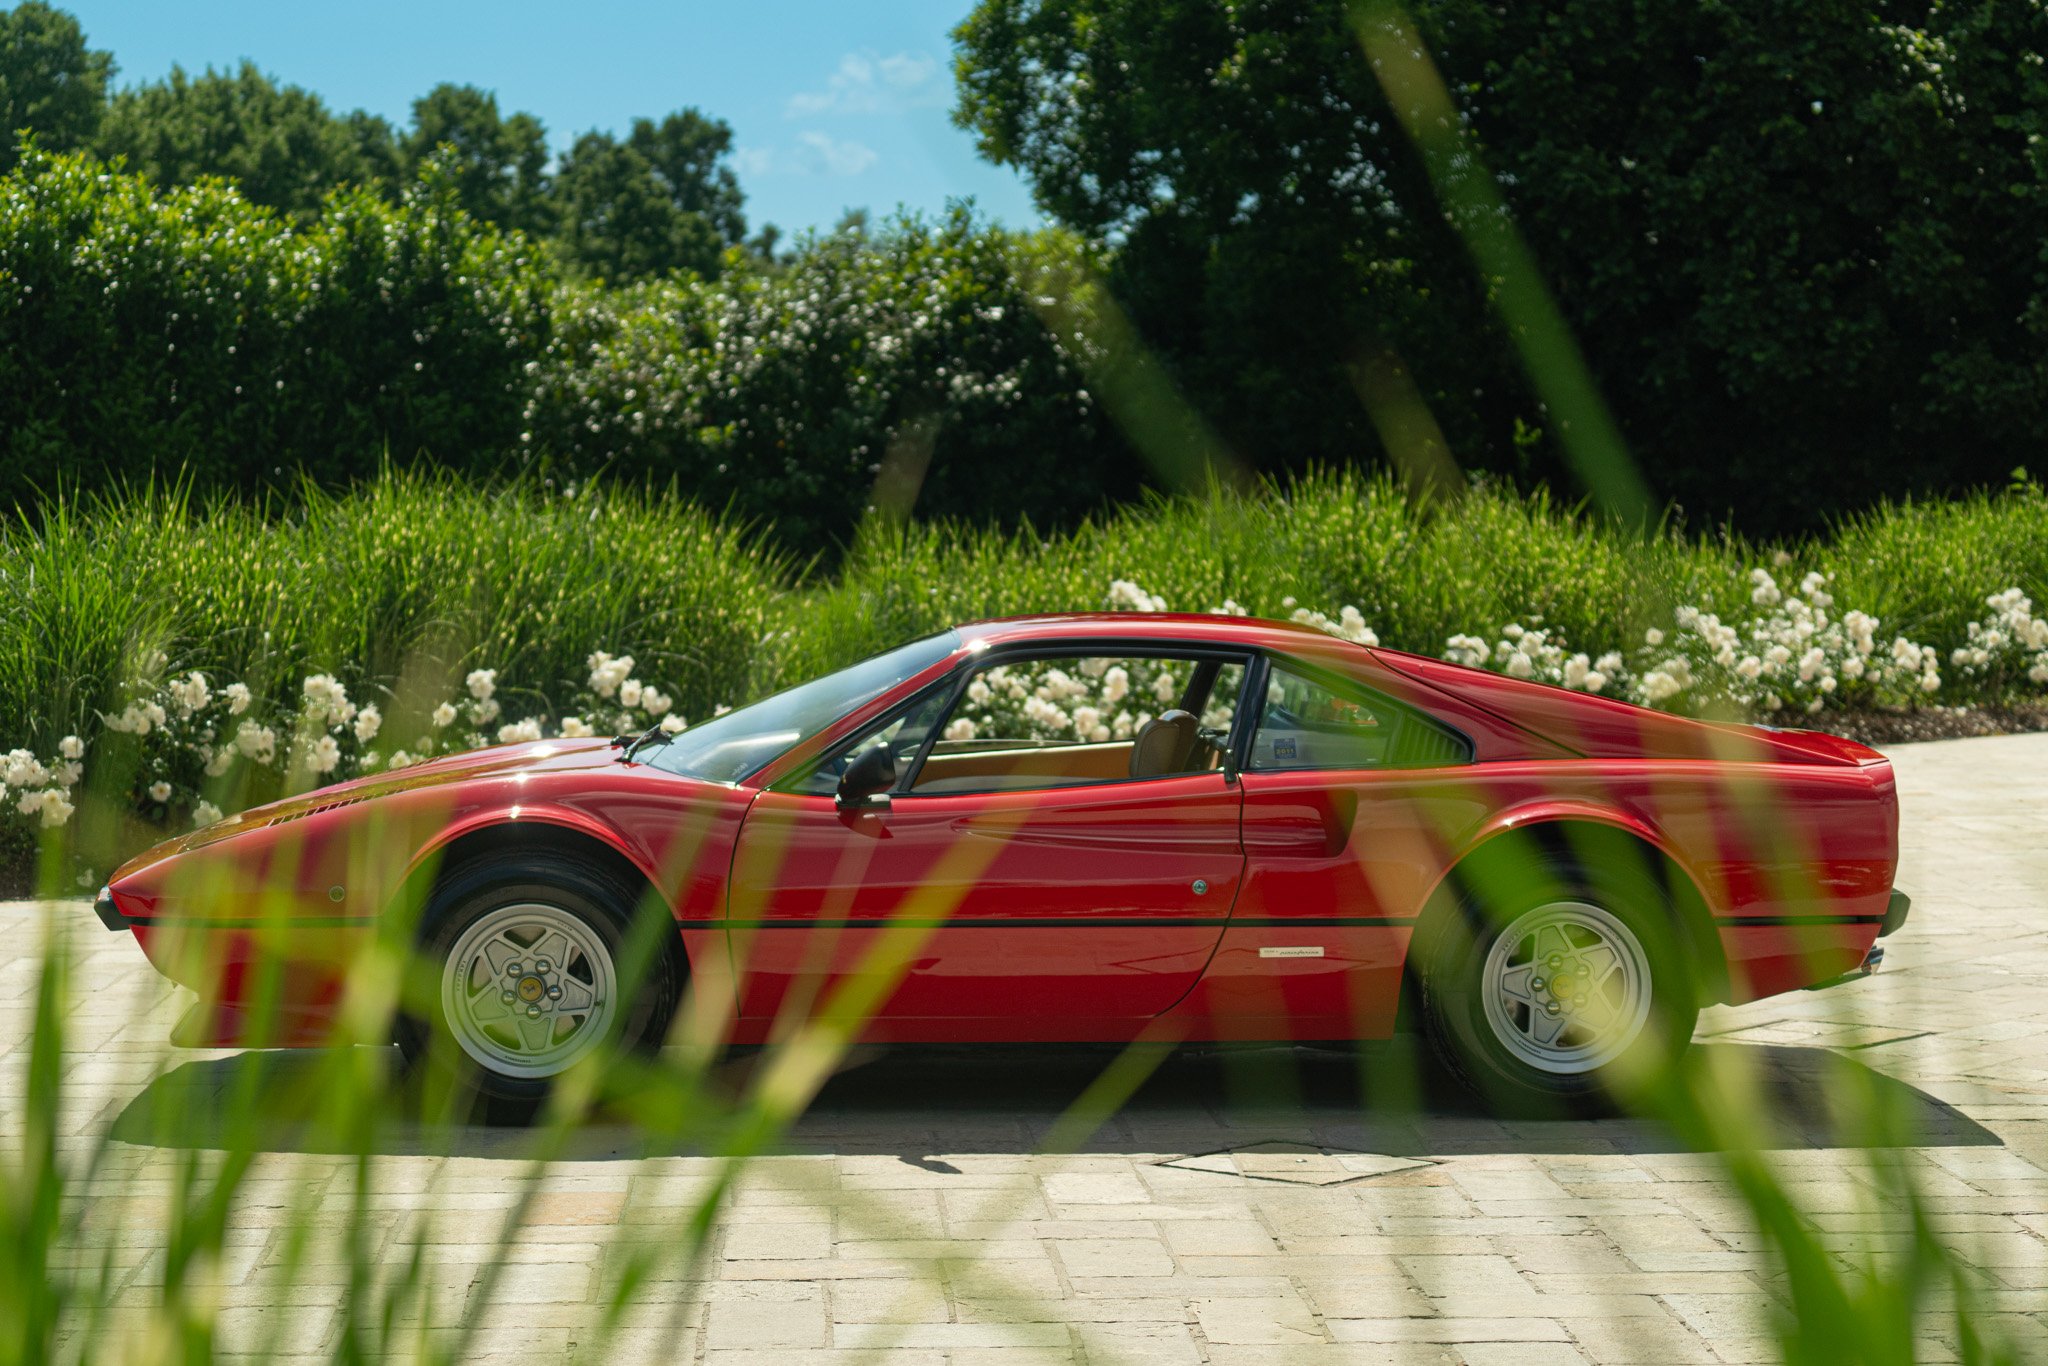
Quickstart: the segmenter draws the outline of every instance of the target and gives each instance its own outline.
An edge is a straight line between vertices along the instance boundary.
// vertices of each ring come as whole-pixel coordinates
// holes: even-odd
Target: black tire
[[[1632,848],[1592,862],[1552,850],[1465,871],[1428,918],[1417,942],[1423,1025],[1437,1055],[1457,1078],[1503,1114],[1540,1115],[1602,1113],[1641,1104],[1651,1088],[1668,1078],[1691,1041],[1701,998],[1666,891]],[[1648,997],[1638,1008],[1629,985],[1615,980],[1627,973],[1637,974]],[[1605,1036],[1577,1021],[1596,1018],[1618,1021]],[[1615,965],[1603,982],[1588,987],[1610,955]],[[1531,997],[1528,1005],[1511,997],[1515,986]],[[1547,1047],[1539,1036],[1552,1029],[1560,1031]],[[1640,1026],[1627,1028],[1640,1009]]]
[[[668,917],[600,868],[556,854],[514,854],[473,861],[445,871],[428,899],[420,921],[416,966],[396,1033],[405,1062],[428,1086],[427,1103],[477,1096],[529,1106],[546,1098],[557,1077],[590,1056],[604,1061],[628,1050],[658,1048],[683,992],[684,959]],[[591,952],[571,954],[546,977],[528,968],[516,984],[523,992],[527,978],[576,990],[578,977],[611,982],[610,1007],[590,1036],[575,1037],[582,1026],[568,1007],[562,1007],[562,1025],[576,1051],[551,1072],[545,1059],[534,1060],[542,1075],[516,1073],[465,1045],[449,1018],[444,993],[450,955],[481,922],[503,923],[521,907],[541,907],[567,930],[570,922],[584,927],[574,940]],[[537,996],[534,1005],[544,1009],[556,1004]],[[596,963],[607,955],[608,980]]]

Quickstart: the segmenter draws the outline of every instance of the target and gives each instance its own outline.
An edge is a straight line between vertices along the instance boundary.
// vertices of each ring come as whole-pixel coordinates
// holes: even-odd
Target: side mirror
[[[840,779],[835,800],[838,808],[847,809],[868,804],[877,794],[885,794],[896,784],[897,772],[894,754],[887,743],[876,743],[858,754],[849,762]]]

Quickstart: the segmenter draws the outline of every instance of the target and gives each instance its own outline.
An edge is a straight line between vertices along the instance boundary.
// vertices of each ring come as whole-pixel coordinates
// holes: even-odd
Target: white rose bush
[[[60,831],[75,819],[78,787],[94,760],[123,752],[134,814],[166,831],[208,824],[239,808],[248,794],[302,791],[490,745],[686,729],[672,694],[646,679],[631,653],[590,653],[585,676],[566,682],[573,705],[559,713],[507,700],[496,669],[476,667],[405,736],[394,735],[384,719],[387,702],[358,700],[333,673],[308,674],[284,703],[195,669],[169,673],[159,655],[127,686],[120,710],[97,715],[98,727],[64,735],[46,754],[19,747],[0,758],[0,816],[36,831]],[[1935,647],[1884,631],[1877,617],[1836,604],[1826,573],[1811,571],[1789,586],[1762,566],[1748,574],[1752,612],[1732,623],[1693,605],[1676,607],[1669,623],[1615,648],[1578,648],[1537,614],[1481,632],[1451,634],[1436,653],[1451,662],[1670,711],[1766,719],[1859,707],[1904,707],[1940,700],[1952,680],[1975,693],[1988,686],[2048,689],[2048,621],[2018,587],[1985,596],[1986,611],[1945,659]],[[1095,658],[992,668],[973,681],[944,739],[991,738],[1100,743],[1129,738],[1182,695],[1185,668],[1171,660]],[[1226,615],[1270,615],[1369,646],[1381,643],[1360,609],[1346,603],[1329,614],[1286,595],[1269,614],[1228,598],[1203,610]],[[1169,602],[1132,579],[1112,579],[1102,603],[1114,611],[1165,612]],[[1231,708],[1221,704],[1202,717],[1205,726],[1228,726]]]
[[[381,704],[354,700],[346,686],[329,672],[306,675],[288,702],[274,702],[241,681],[219,683],[198,669],[163,677],[164,657],[152,656],[124,690],[128,697],[120,711],[101,715],[94,740],[67,733],[47,756],[20,747],[0,758],[0,819],[12,818],[38,831],[62,831],[77,815],[76,791],[94,761],[109,761],[128,776],[128,806],[145,825],[168,832],[206,826],[257,799],[309,790],[489,745],[638,732],[654,725],[674,734],[686,726],[668,694],[635,677],[631,655],[591,654],[590,676],[577,698],[581,708],[557,717],[537,709],[509,715],[493,668],[470,669],[456,695],[431,707],[418,733],[402,743],[390,743]]]

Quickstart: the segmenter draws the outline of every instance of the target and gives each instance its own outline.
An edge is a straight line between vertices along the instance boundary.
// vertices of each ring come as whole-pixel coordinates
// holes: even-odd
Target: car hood
[[[445,756],[390,772],[368,775],[251,808],[155,846],[130,860],[114,875],[117,881],[151,864],[252,831],[390,794],[518,773],[596,770],[616,763],[617,749],[604,739],[571,739],[504,744]]]

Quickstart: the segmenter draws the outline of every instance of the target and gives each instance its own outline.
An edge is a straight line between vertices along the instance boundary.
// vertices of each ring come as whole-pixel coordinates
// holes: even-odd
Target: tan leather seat
[[[1173,708],[1140,728],[1132,747],[1129,769],[1130,777],[1137,778],[1168,775],[1194,771],[1191,759],[1200,734],[1198,718],[1186,710]]]

